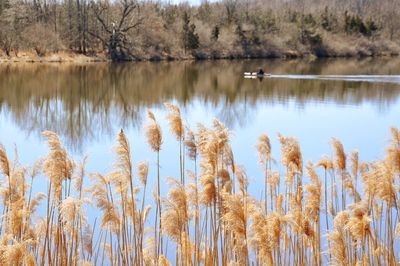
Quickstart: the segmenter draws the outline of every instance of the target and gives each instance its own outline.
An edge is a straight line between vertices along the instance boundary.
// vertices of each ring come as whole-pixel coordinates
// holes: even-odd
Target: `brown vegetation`
[[[399,0],[379,0],[365,1],[359,0],[343,2],[338,0],[332,1],[321,0],[315,1],[282,1],[272,0],[266,1],[252,0],[248,1],[228,0],[213,2],[203,1],[197,6],[184,3],[178,5],[162,2],[128,0],[108,1],[100,0],[96,1],[80,0],[47,1],[39,0],[30,1],[2,0],[0,4],[0,48],[7,57],[18,56],[19,52],[32,50],[39,56],[44,56],[50,53],[64,51],[92,56],[100,55],[114,61],[202,58],[242,58],[295,57],[313,54],[320,57],[333,56],[367,56],[400,54],[400,28],[397,22]]]
[[[337,265],[393,265],[400,262],[396,250],[400,229],[399,215],[400,133],[397,128],[390,128],[391,135],[384,159],[367,162],[359,161],[357,151],[346,154],[339,140],[332,138],[334,158],[325,157],[315,165],[310,161],[304,169],[300,147],[296,138],[278,135],[281,145],[283,173],[272,168],[277,162],[272,158],[269,137],[262,133],[256,146],[265,177],[265,196],[258,200],[247,191],[249,183],[244,167],[235,163],[229,141],[231,133],[221,122],[214,120],[210,129],[199,123],[197,133],[183,127],[179,107],[167,103],[168,118],[172,133],[179,140],[181,180],[170,177],[163,179],[171,187],[167,195],[160,195],[160,176],[158,170],[156,190],[153,194],[155,210],[145,204],[149,165],[146,161],[138,162],[135,175],[129,142],[122,129],[117,138],[117,145],[111,149],[117,154],[111,170],[107,175],[85,172],[86,157],[78,164],[69,156],[56,133],[44,132],[49,148],[48,156],[39,160],[31,167],[20,166],[17,160],[10,161],[3,145],[0,145],[0,164],[2,212],[0,223],[0,264],[5,265],[93,265],[100,264],[123,265],[170,265],[170,260],[179,265],[226,265],[230,264],[319,265],[329,263]],[[143,128],[151,149],[157,153],[157,168],[159,164],[159,153],[162,148],[162,133],[154,114],[148,111],[150,122]],[[47,193],[32,194],[35,179],[47,176]],[[102,215],[91,225],[85,211],[92,206]],[[175,244],[175,255],[167,254],[168,249],[167,238]],[[195,170],[185,169],[184,158],[194,161]],[[39,215],[37,208],[42,205],[46,208],[45,216]],[[89,175],[92,185],[86,188],[84,180]],[[318,172],[319,166],[324,171],[324,183]],[[150,225],[148,219],[154,219],[154,227],[144,228]],[[362,184],[363,190],[356,184],[359,180]],[[347,163],[350,156],[350,170]]]

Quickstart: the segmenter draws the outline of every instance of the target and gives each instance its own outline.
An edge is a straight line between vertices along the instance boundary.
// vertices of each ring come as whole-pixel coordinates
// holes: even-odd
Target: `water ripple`
[[[367,82],[378,82],[391,83],[400,84],[400,75],[270,75],[269,78],[275,78],[298,79],[316,79],[327,80],[344,81]]]

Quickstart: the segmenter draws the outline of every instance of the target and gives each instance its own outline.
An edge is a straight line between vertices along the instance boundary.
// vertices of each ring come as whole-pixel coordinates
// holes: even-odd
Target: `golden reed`
[[[152,193],[147,192],[149,167],[148,161],[141,161],[134,167],[129,142],[122,129],[117,137],[117,144],[111,149],[115,154],[115,161],[107,174],[85,172],[87,155],[78,163],[68,154],[57,135],[52,132],[44,132],[49,149],[48,154],[30,167],[21,166],[17,160],[9,160],[4,146],[0,143],[0,191],[2,206],[0,221],[0,265],[171,265],[296,265],[399,265],[400,213],[400,132],[396,127],[391,129],[384,159],[368,162],[360,161],[357,150],[346,154],[341,142],[332,137],[333,159],[326,155],[317,163],[308,162],[304,165],[300,147],[297,138],[277,135],[281,146],[281,162],[272,157],[270,138],[261,133],[255,146],[263,172],[264,189],[259,200],[248,192],[249,183],[244,166],[236,164],[230,144],[231,132],[219,121],[213,119],[211,129],[199,124],[196,132],[183,124],[179,107],[166,102],[168,124],[179,146],[179,177],[160,178],[159,157],[163,142],[161,128],[153,113],[148,111],[149,122],[143,128],[147,142],[157,157],[157,179]],[[43,175],[48,179],[46,193],[33,194],[34,180]],[[87,208],[95,208],[101,215],[89,224],[86,212]],[[161,181],[170,187],[167,195],[161,195]],[[38,206],[45,210],[44,216],[39,215]],[[187,169],[185,165],[192,165],[194,169]],[[186,164],[184,160],[191,160],[192,164]],[[154,204],[146,206],[152,198]]]

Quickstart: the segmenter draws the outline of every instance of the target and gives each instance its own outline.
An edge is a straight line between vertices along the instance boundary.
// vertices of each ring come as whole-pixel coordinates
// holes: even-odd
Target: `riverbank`
[[[149,55],[143,54],[129,61],[173,61],[196,60],[244,59],[291,58],[351,58],[374,57],[391,57],[400,55],[400,46],[393,42],[381,40],[377,41],[370,41],[360,40],[356,43],[346,42],[340,42],[337,40],[332,40],[324,44],[309,50],[309,47],[299,46],[295,49],[291,49],[277,45],[260,49],[254,49],[246,51],[226,52],[217,52],[212,50],[200,49],[189,54],[171,54]],[[35,51],[24,50],[25,51],[12,51],[8,57],[4,52],[0,51],[0,63],[77,63],[112,62],[105,53],[96,54],[91,56],[72,52],[65,51],[53,53],[48,53],[40,57]]]
[[[50,53],[43,56],[39,56],[33,51],[21,51],[16,53],[12,51],[9,56],[0,53],[0,63],[77,63],[104,62],[110,61],[106,57],[102,55],[90,56],[85,55],[76,53],[68,52]]]

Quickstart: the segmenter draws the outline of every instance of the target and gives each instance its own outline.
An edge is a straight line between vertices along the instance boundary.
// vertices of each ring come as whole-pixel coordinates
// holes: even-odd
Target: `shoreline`
[[[320,56],[310,53],[303,53],[303,54],[293,51],[289,51],[280,55],[273,54],[262,56],[247,56],[225,57],[221,57],[191,56],[179,58],[168,57],[164,58],[159,57],[147,59],[148,58],[141,58],[136,60],[120,61],[116,62],[154,62],[177,61],[206,61],[229,60],[246,60],[269,59],[305,59],[314,58],[316,59],[343,58],[394,58],[399,56],[398,52],[385,52],[374,54],[363,54],[331,55]],[[0,64],[38,63],[71,63],[75,64],[96,63],[110,63],[114,62],[103,55],[90,56],[82,54],[67,52],[53,53],[48,55],[42,56],[35,55],[34,53],[21,51],[16,56],[15,54],[9,57],[5,55],[0,55]]]
[[[78,64],[83,63],[108,62],[109,61],[106,57],[100,56],[87,56],[87,55],[70,52],[66,52],[52,53],[47,55],[41,56],[36,55],[32,52],[26,51],[19,51],[16,56],[13,51],[11,56],[0,55],[0,64],[37,63],[74,63]]]

